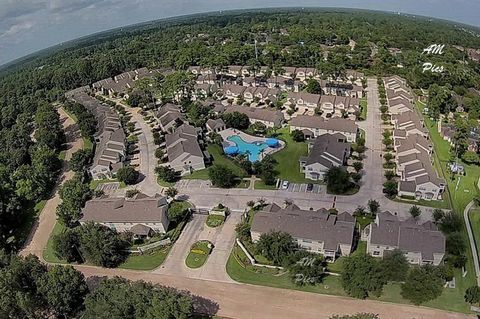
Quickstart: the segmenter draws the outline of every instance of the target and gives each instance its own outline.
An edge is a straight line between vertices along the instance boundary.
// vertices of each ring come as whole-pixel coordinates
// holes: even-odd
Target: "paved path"
[[[480,287],[480,268],[479,261],[476,244],[471,225],[469,219],[469,213],[470,209],[474,206],[475,202],[471,201],[466,207],[464,210],[464,219],[470,243],[473,259],[477,282],[477,286],[478,284]]]
[[[43,252],[46,247],[47,243],[56,221],[56,208],[60,202],[59,191],[64,182],[72,178],[75,174],[67,167],[67,161],[71,158],[72,154],[83,147],[83,140],[81,137],[77,126],[71,118],[65,113],[63,109],[59,108],[58,110],[66,136],[67,142],[65,158],[59,178],[53,192],[55,194],[46,203],[38,219],[34,224],[25,245],[20,254],[24,256],[31,254],[37,255],[43,261]]]
[[[184,277],[223,282],[234,282],[226,273],[225,268],[231,251],[234,245],[235,233],[235,225],[241,221],[241,213],[230,213],[230,215],[222,226],[215,228],[208,227],[205,223],[207,215],[193,215],[192,219],[187,225],[177,241],[174,245],[163,265],[153,271],[155,274],[176,275]],[[206,263],[201,268],[195,269],[188,268],[185,264],[185,260],[190,250],[190,248],[197,240],[208,240],[213,243],[214,248]]]
[[[88,276],[119,276],[133,280],[144,280],[189,291],[193,294],[208,299],[203,301],[205,308],[209,308],[211,313],[216,311],[218,315],[231,318],[296,319],[319,319],[328,318],[335,314],[352,314],[360,312],[366,312],[379,314],[381,318],[398,319],[420,318],[425,319],[447,319],[474,318],[463,314],[447,312],[429,308],[367,300],[360,300],[336,296],[332,296],[244,284],[219,282],[186,278],[183,277],[118,269],[107,269],[84,266],[75,267]]]

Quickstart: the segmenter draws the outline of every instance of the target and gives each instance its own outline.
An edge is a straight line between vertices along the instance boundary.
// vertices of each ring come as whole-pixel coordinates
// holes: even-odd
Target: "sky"
[[[370,9],[408,13],[428,16],[451,20],[473,25],[480,26],[480,0],[315,0],[244,0],[240,1],[220,0],[0,0],[0,65],[23,56],[59,43],[97,32],[128,25],[162,18],[188,14],[221,10],[293,6],[300,7],[337,7]]]

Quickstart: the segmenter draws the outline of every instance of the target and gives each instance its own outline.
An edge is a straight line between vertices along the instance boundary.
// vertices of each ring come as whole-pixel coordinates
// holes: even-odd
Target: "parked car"
[[[308,183],[307,186],[306,191],[311,192],[313,189],[313,184],[312,183]]]
[[[281,186],[281,189],[285,190],[288,189],[289,183],[290,182],[286,180],[284,181],[283,182]]]

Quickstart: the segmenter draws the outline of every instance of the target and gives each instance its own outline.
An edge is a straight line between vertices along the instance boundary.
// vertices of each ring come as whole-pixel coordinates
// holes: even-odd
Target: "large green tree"
[[[372,294],[377,297],[381,295],[386,279],[379,262],[377,259],[369,255],[363,254],[356,255],[353,255],[345,259],[343,264],[342,281],[342,286],[348,295],[353,297],[362,299],[366,298]]]
[[[437,270],[434,267],[427,265],[419,267],[413,268],[408,275],[404,283],[401,287],[401,296],[417,305],[424,303],[431,300],[435,299],[441,295],[443,288],[443,281]]]

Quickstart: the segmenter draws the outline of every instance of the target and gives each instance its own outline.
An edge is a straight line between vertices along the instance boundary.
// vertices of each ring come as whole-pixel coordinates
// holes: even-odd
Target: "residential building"
[[[418,265],[431,264],[437,266],[440,264],[445,254],[445,237],[430,220],[420,225],[415,219],[411,218],[405,221],[400,221],[397,216],[393,215],[389,212],[377,213],[375,222],[366,227],[365,232],[367,236],[367,253],[375,257],[384,257],[390,250],[399,249],[404,252],[408,262]]]
[[[162,131],[166,132],[170,132],[174,130],[174,128],[182,124],[185,120],[185,118],[181,112],[180,108],[181,106],[170,103],[168,103],[159,108],[159,110],[155,113],[155,117],[156,117]]]
[[[167,212],[168,208],[168,204],[165,197],[158,196],[150,197],[139,193],[135,198],[98,198],[87,201],[82,211],[82,216],[79,223],[83,224],[90,222],[95,222],[110,228],[118,232],[131,232],[135,235],[143,237],[148,237],[154,233],[166,233],[168,229],[169,223]]]
[[[333,134],[325,134],[316,138],[308,145],[309,152],[308,156],[300,158],[300,171],[305,174],[305,178],[313,180],[323,180],[326,173],[331,167],[338,167],[346,165],[347,160],[351,152],[351,148],[344,135],[337,133]]]
[[[206,123],[206,127],[208,132],[213,132],[217,133],[222,131],[226,129],[226,125],[222,119],[220,118],[218,119],[208,119]]]
[[[188,124],[183,124],[175,129],[173,133],[165,135],[166,151],[168,161],[168,165],[176,171],[181,173],[182,176],[187,175],[196,170],[205,169],[205,158],[209,156],[203,152],[198,141],[199,135],[199,130],[196,128]]]
[[[274,231],[281,231],[290,234],[297,242],[300,247],[309,251],[321,254],[329,261],[334,261],[338,256],[349,256],[352,250],[354,241],[355,219],[347,212],[336,215],[330,214],[326,209],[312,210],[302,210],[297,206],[293,204],[283,209],[274,203],[266,207],[254,215],[251,230],[252,241],[257,242],[262,234],[268,233]]]
[[[280,127],[284,121],[284,116],[282,112],[278,110],[276,110],[265,108],[260,108],[241,106],[230,106],[226,109],[225,113],[230,113],[237,112],[242,113],[248,116],[252,124],[258,122],[263,124],[268,127]]]
[[[297,130],[302,131],[307,138],[312,138],[320,136],[324,134],[332,134],[339,133],[345,136],[347,142],[352,143],[356,142],[358,131],[358,127],[354,121],[349,119],[339,118],[324,119],[323,117],[317,116],[299,115],[292,118],[290,122],[290,131]]]

